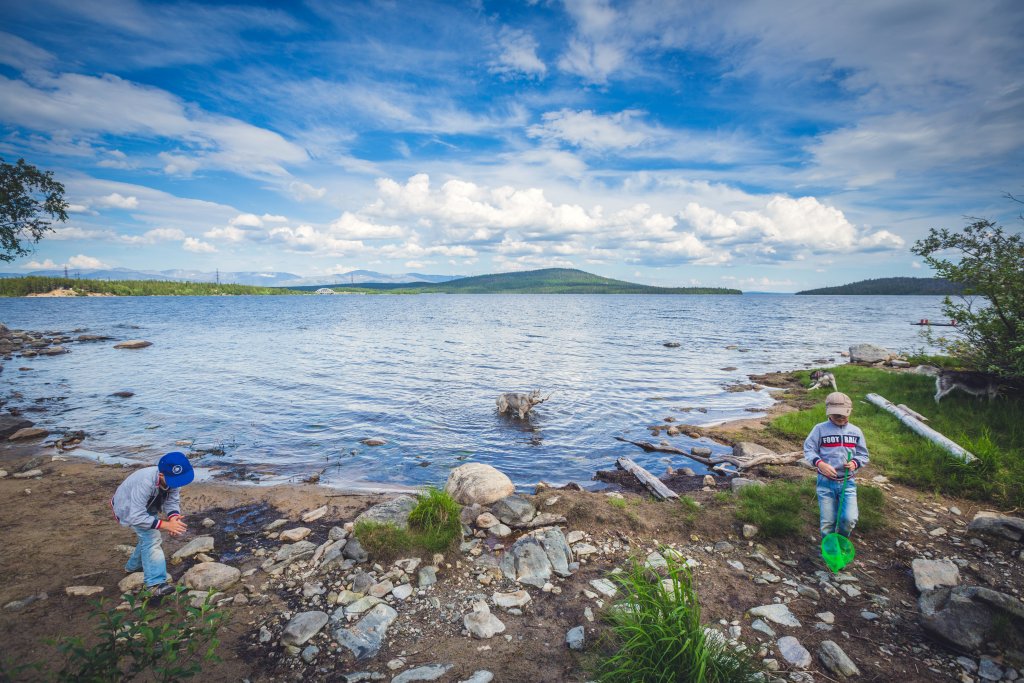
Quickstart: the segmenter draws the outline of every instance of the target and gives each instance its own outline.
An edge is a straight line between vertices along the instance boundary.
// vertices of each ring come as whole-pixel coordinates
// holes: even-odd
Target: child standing
[[[187,457],[181,452],[171,452],[161,457],[157,466],[139,469],[127,477],[117,489],[110,502],[116,519],[124,526],[130,526],[139,539],[135,549],[125,566],[127,572],[143,571],[145,587],[151,590],[154,596],[162,597],[175,591],[167,573],[165,557],[161,547],[161,531],[165,530],[176,537],[188,530],[180,511],[180,488],[193,481],[194,471]],[[160,520],[161,513],[166,513],[166,519]]]
[[[804,458],[818,471],[817,488],[820,516],[820,529],[822,536],[835,532],[848,537],[857,523],[858,511],[854,473],[869,462],[868,453],[864,436],[859,428],[849,423],[849,417],[853,408],[851,399],[845,393],[833,392],[826,399],[826,412],[828,419],[814,427],[804,442]],[[848,471],[848,478],[843,496],[842,516],[837,529],[836,518],[839,499]]]

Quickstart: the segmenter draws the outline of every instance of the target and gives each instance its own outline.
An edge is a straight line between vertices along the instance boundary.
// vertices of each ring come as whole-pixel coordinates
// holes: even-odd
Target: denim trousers
[[[843,481],[833,481],[819,474],[817,478],[816,490],[819,504],[820,518],[820,529],[822,536],[836,532],[848,537],[854,528],[858,518],[858,509],[856,491],[856,485],[853,479],[847,480],[842,507],[842,517],[837,530],[836,521],[840,493],[843,489]]]
[[[125,570],[129,572],[136,572],[141,569],[144,573],[144,582],[147,587],[152,587],[167,582],[169,578],[166,571],[166,560],[161,546],[162,542],[161,532],[157,529],[137,526],[133,526],[132,529],[138,537],[138,542],[132,554],[125,565]]]

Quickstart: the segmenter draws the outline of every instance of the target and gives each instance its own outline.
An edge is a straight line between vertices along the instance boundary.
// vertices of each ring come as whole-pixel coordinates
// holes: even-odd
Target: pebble
[[[808,650],[800,643],[798,639],[792,636],[784,636],[778,640],[777,645],[779,652],[783,659],[793,666],[799,669],[806,669],[812,664],[812,658]]]
[[[833,624],[835,620],[834,614],[826,611],[826,612],[817,613],[815,616],[819,618],[822,623],[829,624]]]
[[[576,626],[568,631],[565,638],[566,643],[570,649],[579,651],[584,649],[585,641],[585,632],[583,626]]]
[[[441,665],[439,664],[431,665],[421,666],[402,673],[393,678],[391,683],[411,683],[421,681],[434,681],[439,679],[454,666],[450,664]]]
[[[797,627],[801,627],[801,623],[797,618],[789,609],[787,605],[779,603],[752,608],[748,611],[751,616],[763,618],[783,626]]]

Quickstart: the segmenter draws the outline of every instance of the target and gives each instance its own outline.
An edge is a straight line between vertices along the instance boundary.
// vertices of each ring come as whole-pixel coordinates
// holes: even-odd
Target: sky
[[[575,0],[270,2],[262,3],[37,0],[0,3],[0,155],[9,163],[22,157],[64,182],[71,218],[4,271],[62,267],[288,272],[309,278],[357,269],[461,275],[566,267],[647,284],[720,286],[783,292],[879,277],[931,275],[909,248],[932,228],[959,229],[972,217],[991,218],[1018,232],[1020,208],[1004,195],[1024,195],[1024,4],[1016,0],[806,0],[700,2]]]

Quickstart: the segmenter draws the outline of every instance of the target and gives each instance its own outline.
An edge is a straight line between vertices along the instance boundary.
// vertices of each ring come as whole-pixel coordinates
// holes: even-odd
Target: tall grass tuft
[[[706,683],[744,683],[764,680],[753,661],[741,652],[729,648],[723,637],[706,633],[700,619],[701,612],[692,577],[685,565],[668,555],[668,578],[663,580],[647,571],[642,562],[634,561],[627,570],[608,577],[618,585],[622,599],[606,611],[605,618],[611,625],[611,651],[596,664],[595,676],[602,683],[681,683],[695,681]]]
[[[445,552],[461,537],[460,505],[444,491],[431,487],[418,496],[418,503],[409,514],[407,529],[394,524],[364,521],[357,524],[353,532],[360,543],[373,557],[389,560],[409,551],[428,552]]]

